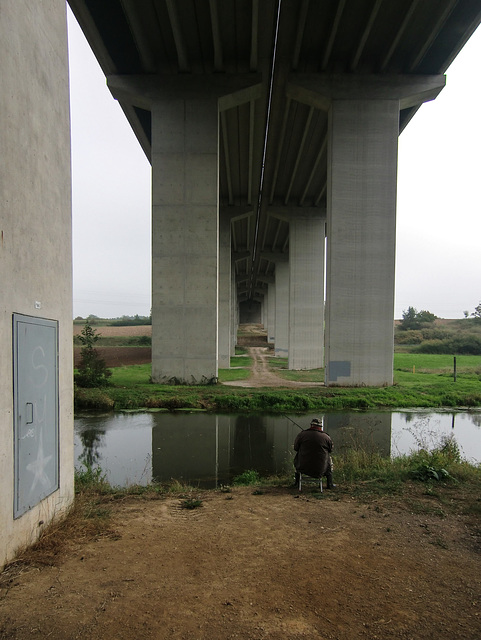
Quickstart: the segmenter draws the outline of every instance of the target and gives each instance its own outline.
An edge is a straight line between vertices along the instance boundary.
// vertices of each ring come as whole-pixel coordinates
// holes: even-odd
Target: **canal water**
[[[75,418],[75,463],[78,470],[87,465],[101,468],[112,486],[146,485],[153,481],[169,481],[174,479],[203,488],[212,488],[231,483],[233,478],[246,470],[256,470],[261,475],[270,475],[292,470],[293,442],[301,427],[307,428],[312,415],[269,416],[263,415],[217,415],[201,413],[119,413]],[[393,457],[423,448],[430,450],[440,445],[446,436],[454,436],[463,458],[473,463],[481,463],[481,412],[434,412],[405,410],[398,412],[372,412],[328,413],[323,415],[325,430],[332,437],[336,453],[352,447],[378,451],[383,455]]]

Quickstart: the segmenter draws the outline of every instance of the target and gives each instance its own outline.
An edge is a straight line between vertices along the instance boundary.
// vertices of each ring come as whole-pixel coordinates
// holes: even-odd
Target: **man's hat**
[[[318,426],[322,427],[323,426],[322,421],[317,418],[313,418],[311,421],[310,425],[313,426]]]

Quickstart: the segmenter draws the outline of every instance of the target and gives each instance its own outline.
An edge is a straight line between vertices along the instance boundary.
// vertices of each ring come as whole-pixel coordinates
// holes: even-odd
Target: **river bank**
[[[140,364],[112,368],[111,386],[98,389],[75,389],[75,408],[77,412],[84,410],[98,411],[121,410],[199,410],[215,412],[270,412],[274,413],[365,409],[425,408],[451,407],[468,408],[481,407],[481,357],[467,356],[459,357],[457,377],[455,381],[452,372],[446,365],[446,356],[431,356],[395,354],[394,386],[381,387],[326,387],[319,381],[320,375],[318,370],[311,372],[291,372],[280,369],[265,347],[249,347],[249,366],[224,371],[224,382],[205,386],[158,385],[150,383],[150,364]],[[287,379],[288,375],[298,379]]]
[[[324,369],[305,371],[289,371],[287,358],[275,357],[262,325],[241,325],[238,334],[237,356],[231,357],[231,369],[220,369],[218,383],[206,386],[157,385],[150,382],[151,369],[150,365],[151,351],[150,346],[140,346],[138,341],[151,340],[151,326],[118,327],[100,326],[96,328],[102,337],[97,347],[112,372],[111,385],[100,389],[75,389],[75,409],[77,414],[82,411],[160,410],[175,411],[184,409],[189,411],[294,413],[348,410],[419,408],[453,408],[468,409],[481,407],[481,356],[457,356],[455,373],[453,355],[420,354],[401,352],[394,352],[394,385],[384,387],[324,387]],[[443,325],[453,323],[453,331],[459,332],[465,327],[456,321],[437,320]],[[80,333],[81,327],[74,325],[74,334]],[[81,350],[75,347],[77,362]]]
[[[20,640],[35,637],[87,639],[130,638],[217,640],[353,639],[462,638],[473,640],[481,635],[479,551],[479,517],[466,512],[462,488],[455,484],[430,489],[421,483],[405,483],[401,492],[378,495],[372,482],[358,482],[354,485],[344,485],[334,492],[314,493],[306,487],[301,494],[288,486],[234,487],[227,493],[188,491],[166,494],[104,496],[89,504],[89,523],[110,511],[110,520],[95,530],[71,525],[63,548],[52,546],[10,566],[0,579],[0,638]],[[200,504],[196,509],[182,508],[186,500]]]

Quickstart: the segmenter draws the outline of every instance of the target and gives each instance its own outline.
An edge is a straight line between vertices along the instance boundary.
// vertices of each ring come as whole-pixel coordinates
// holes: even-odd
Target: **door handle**
[[[26,405],[26,424],[32,424],[33,422],[33,403],[27,402]]]

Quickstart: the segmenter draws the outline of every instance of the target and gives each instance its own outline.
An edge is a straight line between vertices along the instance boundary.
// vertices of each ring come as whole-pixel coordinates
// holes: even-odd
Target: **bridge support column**
[[[333,100],[329,112],[329,139],[327,229],[326,379],[326,385],[354,386],[359,385],[391,385],[393,381],[393,342],[397,152],[399,105],[398,100]]]
[[[324,256],[325,234],[325,217],[316,216],[304,217],[293,216],[289,226],[289,331],[288,368],[297,370],[321,368],[323,364],[324,344]]]
[[[275,356],[280,357],[288,357],[289,327],[289,262],[279,261],[276,265],[275,275],[276,279],[275,314],[276,321],[275,332]]]
[[[218,262],[218,116],[217,99],[187,99],[174,97],[156,99],[152,106],[152,377],[155,382],[178,382],[186,384],[204,384],[217,380]]]
[[[230,368],[231,342],[231,283],[232,279],[231,274],[231,226],[230,217],[221,215],[219,222],[219,313],[218,330],[219,334],[218,341],[218,368]]]
[[[270,283],[268,286],[268,294],[267,296],[268,314],[267,339],[268,343],[273,344],[275,343],[275,336],[276,302],[276,289],[274,283]]]
[[[238,315],[238,306],[237,293],[235,271],[234,265],[231,260],[231,314],[230,318],[231,328],[230,351],[231,356],[235,355],[235,348],[237,344]]]

